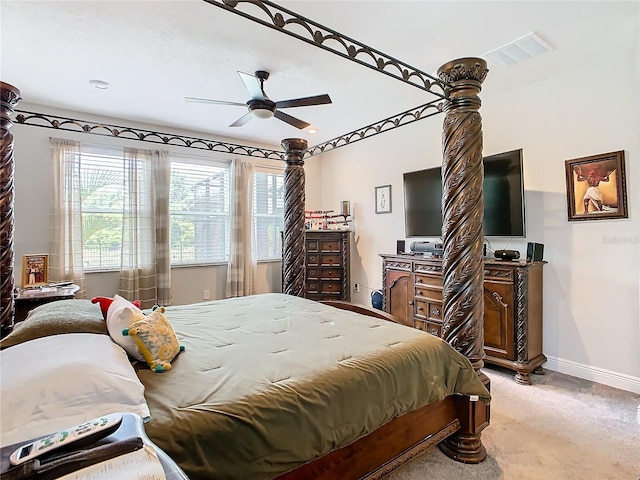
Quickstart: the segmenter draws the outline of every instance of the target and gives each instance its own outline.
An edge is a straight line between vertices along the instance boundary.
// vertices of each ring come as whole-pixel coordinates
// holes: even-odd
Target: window
[[[83,254],[84,268],[88,270],[119,268],[121,259],[124,193],[124,157],[122,148],[82,144],[80,158],[76,160],[79,166],[82,213]]]
[[[171,155],[169,199],[171,265],[197,265],[227,262],[229,257],[230,220],[230,163],[226,161]],[[87,271],[118,269],[121,263],[123,224],[123,206],[125,202],[125,176],[127,165],[123,148],[98,145],[83,144],[78,159],[82,207],[83,249],[84,267]],[[256,260],[282,259],[282,242],[281,233],[284,228],[284,176],[281,172],[258,167],[255,173],[254,200],[254,223],[257,245]]]
[[[206,264],[228,261],[229,252],[230,204],[230,163],[212,160],[201,161],[197,159],[172,156],[171,164],[170,195],[170,244],[172,265],[183,265]]]
[[[281,232],[284,228],[284,176],[281,172],[276,173],[263,170],[261,172],[258,167],[255,172],[254,191],[254,208],[256,240],[257,245],[256,260],[282,259],[282,245]]]

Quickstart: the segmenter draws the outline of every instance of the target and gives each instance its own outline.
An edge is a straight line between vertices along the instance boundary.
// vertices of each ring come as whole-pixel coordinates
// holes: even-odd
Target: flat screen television
[[[506,237],[525,237],[525,211],[522,157],[522,149],[485,157],[483,158],[484,174],[483,186],[484,206],[483,236]],[[404,173],[405,233],[407,237],[442,237],[442,190],[441,167]]]

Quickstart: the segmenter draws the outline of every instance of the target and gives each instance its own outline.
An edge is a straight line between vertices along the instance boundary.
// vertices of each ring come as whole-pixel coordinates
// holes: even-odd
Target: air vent
[[[526,35],[485,54],[486,57],[505,66],[511,66],[547,52],[555,48],[543,40],[534,32]]]

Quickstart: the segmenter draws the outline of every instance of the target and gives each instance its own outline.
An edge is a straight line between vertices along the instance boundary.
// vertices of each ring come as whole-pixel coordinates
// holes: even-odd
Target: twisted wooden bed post
[[[286,166],[284,174],[285,197],[284,202],[285,213],[284,220],[284,238],[282,268],[283,268],[282,287],[283,293],[302,297],[304,293],[305,281],[305,265],[304,261],[305,253],[305,178],[303,157],[309,144],[305,139],[291,138],[282,140],[281,144],[285,151],[285,158]]]
[[[486,62],[478,58],[463,58],[446,63],[438,71],[439,78],[449,83],[449,99],[445,107],[446,114],[443,125],[443,162],[442,171],[443,193],[442,201],[443,223],[443,338],[468,358],[484,383],[489,387],[489,380],[481,371],[484,355],[483,340],[483,197],[482,132],[481,117],[478,111],[481,104],[478,94],[488,71]],[[488,422],[470,422],[468,426],[463,425],[460,431],[440,444],[441,450],[452,458],[469,463],[479,463],[487,457],[479,435]],[[471,408],[483,408],[471,402]]]
[[[13,326],[15,308],[13,295],[14,285],[14,249],[13,245],[14,223],[14,175],[13,136],[9,130],[12,125],[11,117],[13,109],[20,99],[20,92],[16,87],[0,81],[0,300],[0,337],[3,337],[10,332]]]

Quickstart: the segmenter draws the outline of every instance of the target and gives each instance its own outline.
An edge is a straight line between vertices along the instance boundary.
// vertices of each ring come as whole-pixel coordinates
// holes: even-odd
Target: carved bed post
[[[478,111],[481,104],[478,94],[488,71],[486,62],[478,58],[463,58],[446,63],[438,71],[439,78],[452,86],[448,88],[449,98],[445,107],[446,114],[443,124],[443,161],[442,170],[443,194],[442,201],[443,223],[443,338],[468,358],[484,383],[489,387],[489,380],[481,371],[484,355],[483,341],[483,197],[482,134],[481,116]],[[449,456],[463,462],[477,463],[486,459],[486,452],[480,438],[480,433],[486,422],[464,424],[459,432],[440,444],[441,449]],[[483,408],[475,402],[471,402],[469,408]]]
[[[285,213],[284,218],[284,240],[282,266],[283,272],[282,279],[283,283],[282,287],[283,293],[298,296],[304,296],[305,266],[304,260],[305,254],[305,178],[303,157],[308,147],[306,139],[290,138],[282,140],[281,144],[285,151],[285,158],[286,166],[284,174],[285,197],[284,202]]]
[[[13,109],[20,99],[20,92],[16,87],[0,81],[0,300],[0,337],[4,337],[13,328],[14,312],[14,301],[13,297],[14,283],[14,249],[13,245],[14,223],[14,175],[13,136],[9,130],[12,125],[11,117]]]

